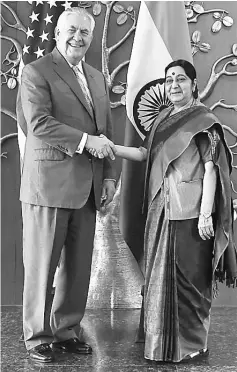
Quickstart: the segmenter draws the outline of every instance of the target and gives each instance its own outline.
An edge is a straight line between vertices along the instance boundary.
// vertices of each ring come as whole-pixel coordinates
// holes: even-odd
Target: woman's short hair
[[[196,77],[196,70],[195,68],[189,61],[181,59],[179,59],[174,61],[173,61],[166,66],[165,71],[165,77],[166,79],[167,72],[170,68],[174,67],[179,66],[183,68],[186,74],[191,80],[193,82]],[[193,96],[196,100],[198,97],[198,90],[197,83],[195,89],[193,93]]]

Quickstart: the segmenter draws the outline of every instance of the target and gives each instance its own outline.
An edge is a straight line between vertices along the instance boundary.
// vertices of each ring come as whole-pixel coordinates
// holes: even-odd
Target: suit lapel
[[[72,69],[64,58],[59,52],[56,48],[52,51],[52,55],[54,64],[54,69],[56,72],[60,77],[70,88],[80,101],[83,105],[89,114],[91,116],[87,101],[86,100],[83,92]]]

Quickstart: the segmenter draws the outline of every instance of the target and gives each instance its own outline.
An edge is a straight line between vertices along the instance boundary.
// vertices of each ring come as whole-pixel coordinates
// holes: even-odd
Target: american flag
[[[26,33],[26,39],[25,43],[23,47],[23,60],[24,64],[29,63],[43,56],[52,51],[55,46],[54,31],[59,15],[66,9],[75,6],[81,6],[80,2],[58,1],[51,0],[49,1],[44,1],[41,0],[37,1],[28,1],[31,7],[30,14],[28,20],[28,25],[26,25],[27,30]]]

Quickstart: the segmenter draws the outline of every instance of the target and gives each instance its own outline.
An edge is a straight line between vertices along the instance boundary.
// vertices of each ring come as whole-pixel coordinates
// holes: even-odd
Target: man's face
[[[56,31],[56,36],[55,34],[56,41],[56,45],[61,54],[66,58],[68,62],[74,65],[78,64],[81,59],[83,58],[91,43],[93,36],[91,28],[91,22],[86,16],[74,13],[71,13],[66,16],[64,20]]]

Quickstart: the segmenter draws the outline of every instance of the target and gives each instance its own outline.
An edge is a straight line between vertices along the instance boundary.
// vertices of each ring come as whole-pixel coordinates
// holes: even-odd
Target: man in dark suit
[[[82,8],[72,8],[63,12],[59,18],[55,31],[56,47],[51,53],[24,67],[17,105],[18,121],[22,129],[27,123],[25,151],[22,167],[20,198],[22,204],[23,226],[23,258],[25,273],[23,301],[23,318],[24,340],[31,359],[42,362],[52,362],[54,358],[54,350],[77,353],[92,353],[91,347],[79,339],[80,325],[85,309],[89,284],[96,216],[96,209],[99,210],[102,202],[105,206],[112,200],[115,190],[113,159],[112,127],[108,88],[103,74],[81,61],[92,41],[95,22],[92,16]],[[64,257],[58,273],[53,303],[51,305],[51,290],[55,272],[64,245]],[[97,157],[93,157],[90,152],[95,153]]]

